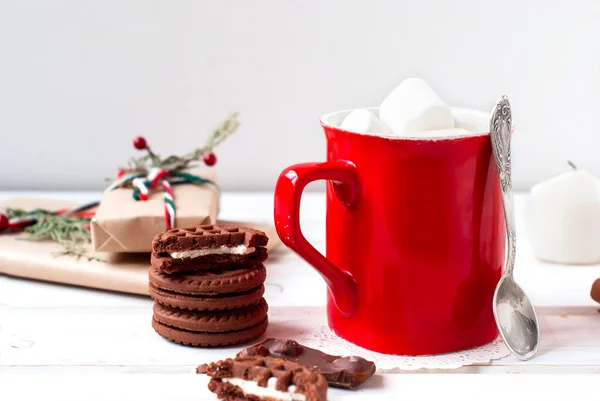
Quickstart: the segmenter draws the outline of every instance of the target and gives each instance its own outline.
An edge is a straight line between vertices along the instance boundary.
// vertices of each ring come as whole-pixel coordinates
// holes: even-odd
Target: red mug
[[[329,327],[339,336],[362,347],[387,354],[420,355],[447,353],[479,346],[494,340],[498,335],[492,308],[493,293],[502,273],[505,250],[505,228],[500,189],[489,134],[475,134],[467,137],[433,139],[405,138],[353,133],[338,127],[349,111],[326,114],[320,121],[327,139],[327,162],[291,165],[281,173],[275,189],[274,212],[276,229],[283,243],[307,261],[322,275],[328,285],[327,310]],[[326,257],[319,253],[303,236],[299,221],[300,197],[305,186],[315,180],[326,180]],[[489,119],[486,113],[471,112],[476,124],[487,128]]]

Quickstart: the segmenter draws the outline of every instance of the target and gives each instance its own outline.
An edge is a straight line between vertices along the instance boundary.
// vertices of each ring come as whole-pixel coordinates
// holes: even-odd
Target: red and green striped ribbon
[[[212,181],[186,172],[178,171],[168,171],[163,169],[153,168],[147,173],[135,173],[123,176],[108,187],[105,191],[110,191],[127,183],[131,183],[134,187],[133,194],[133,198],[137,201],[147,201],[151,189],[155,188],[160,184],[163,190],[164,200],[165,222],[167,231],[175,227],[175,220],[176,210],[172,188],[172,185],[178,184],[189,183],[201,185],[206,184],[214,185],[218,191],[218,186]]]

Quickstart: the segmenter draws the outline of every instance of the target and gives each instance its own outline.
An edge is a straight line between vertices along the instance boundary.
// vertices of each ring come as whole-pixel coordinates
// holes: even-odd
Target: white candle
[[[535,257],[545,261],[567,264],[591,264],[600,262],[600,181],[588,172],[574,168],[574,170],[560,175],[538,184],[532,188],[525,215],[528,233]]]

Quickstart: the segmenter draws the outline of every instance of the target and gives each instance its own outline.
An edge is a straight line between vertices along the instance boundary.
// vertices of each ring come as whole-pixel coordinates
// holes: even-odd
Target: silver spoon
[[[516,248],[516,235],[511,174],[511,152],[510,145],[512,122],[510,103],[507,97],[503,96],[498,101],[493,111],[490,123],[490,135],[501,187],[508,241],[508,255],[503,275],[496,288],[493,301],[493,310],[497,325],[503,339],[511,352],[520,359],[527,360],[531,358],[536,354],[539,344],[539,325],[535,311],[527,296],[521,288],[514,280],[513,276]]]

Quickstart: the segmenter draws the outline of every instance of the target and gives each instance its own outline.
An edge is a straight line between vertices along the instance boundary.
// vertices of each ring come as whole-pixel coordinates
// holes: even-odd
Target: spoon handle
[[[511,109],[509,101],[506,96],[502,96],[498,101],[493,111],[490,123],[490,136],[498,173],[502,194],[508,241],[508,256],[504,272],[504,276],[512,276],[515,262],[516,250],[516,234],[512,188],[511,169],[511,150],[510,146],[512,123]]]

